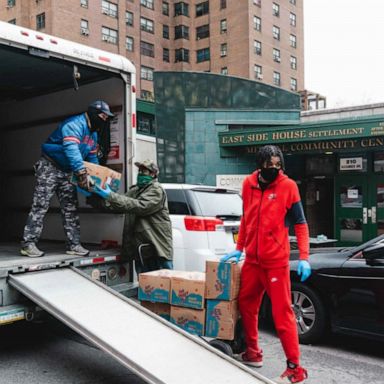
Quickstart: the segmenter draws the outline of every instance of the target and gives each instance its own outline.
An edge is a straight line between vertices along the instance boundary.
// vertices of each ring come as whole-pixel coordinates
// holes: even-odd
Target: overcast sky
[[[304,0],[304,28],[305,50],[305,88],[327,97],[327,108],[384,102],[384,0]]]

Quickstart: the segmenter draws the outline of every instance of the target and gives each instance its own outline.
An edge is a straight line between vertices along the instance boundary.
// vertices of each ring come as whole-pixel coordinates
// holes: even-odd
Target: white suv
[[[237,191],[210,186],[179,184],[162,184],[167,194],[169,208],[173,231],[174,261],[174,270],[205,271],[205,260],[217,260],[227,253],[234,250],[242,213],[242,199]]]

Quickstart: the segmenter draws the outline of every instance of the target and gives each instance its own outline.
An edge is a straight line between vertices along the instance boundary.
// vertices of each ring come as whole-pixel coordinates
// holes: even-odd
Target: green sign
[[[255,129],[251,131],[223,132],[219,132],[219,142],[221,147],[228,147],[241,146],[273,144],[277,145],[282,144],[298,142],[317,142],[341,140],[360,138],[366,138],[368,139],[373,137],[384,136],[384,122],[364,122],[361,126],[349,127],[342,126],[328,127],[302,128],[276,129]]]

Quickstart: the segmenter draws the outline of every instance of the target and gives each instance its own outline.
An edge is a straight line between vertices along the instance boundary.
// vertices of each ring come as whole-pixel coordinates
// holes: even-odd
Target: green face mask
[[[150,183],[153,179],[153,177],[149,175],[138,174],[137,179],[137,186],[140,188],[142,188]]]

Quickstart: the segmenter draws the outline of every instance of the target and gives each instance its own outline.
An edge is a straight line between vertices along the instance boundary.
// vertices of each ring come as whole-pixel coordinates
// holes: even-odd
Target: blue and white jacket
[[[72,171],[74,172],[78,171],[84,167],[83,160],[98,164],[98,160],[97,153],[98,149],[97,138],[98,140],[97,132],[91,132],[89,126],[89,122],[85,113],[82,114],[70,117],[61,123],[57,129],[49,136],[46,142],[42,144],[42,153],[50,158],[64,171],[68,172]]]

